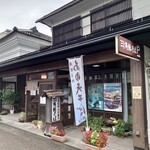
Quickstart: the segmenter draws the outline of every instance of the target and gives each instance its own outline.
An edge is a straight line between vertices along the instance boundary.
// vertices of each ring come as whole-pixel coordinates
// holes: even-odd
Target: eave
[[[138,22],[122,27],[122,28],[110,31],[109,33],[104,35],[93,37],[83,37],[84,39],[83,41],[70,44],[58,47],[53,47],[37,52],[31,53],[27,55],[22,56],[16,59],[12,60],[8,62],[2,63],[0,65],[0,69],[1,71],[4,70],[12,69],[18,67],[22,67],[34,65],[42,63],[54,61],[77,55],[95,52],[98,51],[102,51],[106,50],[110,48],[115,48],[115,36],[118,35],[122,35],[131,39],[134,41],[137,41],[143,38],[143,36],[146,36],[146,34],[150,34],[149,30],[150,32],[150,20],[146,20],[142,22]],[[95,46],[97,48],[91,48]]]

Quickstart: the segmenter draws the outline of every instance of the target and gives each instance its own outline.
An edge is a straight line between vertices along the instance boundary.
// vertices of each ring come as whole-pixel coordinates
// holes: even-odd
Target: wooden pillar
[[[21,106],[19,106],[21,110],[25,110],[25,91],[26,79],[26,75],[18,75],[17,78],[17,93],[18,91],[21,96],[20,104],[19,105]]]
[[[0,98],[0,113],[2,110],[2,100]],[[2,78],[0,78],[0,90],[2,90]]]
[[[133,140],[134,150],[148,150],[148,140],[147,127],[147,123],[146,106],[146,101],[145,84],[145,80],[144,65],[142,60],[140,61],[131,60],[130,62],[131,72],[131,76],[132,94],[132,103],[133,125]],[[141,93],[141,97],[139,94],[138,96],[134,93],[138,93],[135,91],[139,91]]]

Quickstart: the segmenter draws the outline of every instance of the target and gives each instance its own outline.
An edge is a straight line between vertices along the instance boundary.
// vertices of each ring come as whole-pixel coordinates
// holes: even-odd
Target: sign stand
[[[44,97],[46,97],[46,119],[45,123],[46,123],[44,131],[44,135],[50,136],[50,130],[51,126],[57,126],[59,130],[60,129],[63,129],[63,126],[61,118],[62,118],[61,115],[61,104],[62,98],[63,98],[65,94],[60,90],[44,90],[43,98]]]

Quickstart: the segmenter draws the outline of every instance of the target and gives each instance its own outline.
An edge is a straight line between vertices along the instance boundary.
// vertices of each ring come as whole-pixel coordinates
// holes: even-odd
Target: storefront
[[[92,114],[92,116],[102,116],[105,118],[115,117],[116,118],[121,118],[128,122],[128,117],[132,115],[131,111],[132,107],[131,92],[130,66],[130,60],[116,55],[114,50],[109,51],[93,53],[84,55],[84,65],[85,83],[88,112]],[[28,92],[28,96],[26,98],[26,111],[28,115],[28,119],[34,117],[44,121],[45,119],[45,103],[46,101],[42,98],[43,90],[57,89],[61,89],[66,95],[63,100],[62,104],[65,108],[68,107],[66,112],[64,114],[63,118],[69,118],[72,125],[74,122],[73,107],[73,103],[71,89],[71,85],[70,81],[68,64],[67,59],[62,59],[61,63],[57,62],[53,62],[53,67],[44,70],[39,72],[26,75],[26,95]],[[38,105],[34,104],[38,102]],[[68,106],[65,105],[67,102]]]
[[[13,76],[15,75],[17,76],[22,74],[26,76],[25,83],[26,81],[25,91],[26,97],[25,108],[32,110],[35,108],[36,113],[34,114],[27,110],[25,110],[38,119],[44,120],[45,110],[45,101],[41,97],[42,90],[55,88],[58,89],[63,89],[64,92],[68,94],[64,99],[62,104],[66,107],[65,103],[68,102],[69,106],[67,104],[67,112],[64,111],[63,118],[71,119],[70,124],[73,124],[74,120],[73,115],[72,98],[70,82],[69,75],[68,63],[67,58],[83,55],[84,68],[88,111],[94,116],[102,116],[106,118],[114,117],[119,118],[123,118],[126,122],[130,116],[133,115],[133,126],[134,140],[135,144],[139,147],[144,147],[145,143],[145,129],[147,129],[146,124],[146,116],[145,114],[146,106],[144,97],[146,96],[145,89],[145,77],[143,68],[144,64],[144,49],[140,52],[142,53],[140,61],[137,61],[117,55],[116,56],[115,49],[115,38],[109,38],[105,40],[97,39],[95,42],[87,41],[86,45],[81,43],[81,45],[71,46],[72,45],[61,47],[52,48],[52,49],[34,54],[29,57],[26,57],[21,63],[21,59],[15,60],[12,64],[8,65],[10,70],[7,69],[7,64],[3,68],[0,74],[1,77]],[[138,98],[138,97],[131,98],[131,93],[135,92],[135,89],[140,89],[140,93],[142,96]],[[140,40],[136,41],[137,34],[133,34],[132,38],[128,34],[128,39],[134,39],[134,41],[144,43]],[[31,107],[30,102],[35,102],[36,104]],[[59,52],[53,53],[57,50]],[[27,96],[28,90],[29,94]],[[27,101],[29,104],[28,106]]]

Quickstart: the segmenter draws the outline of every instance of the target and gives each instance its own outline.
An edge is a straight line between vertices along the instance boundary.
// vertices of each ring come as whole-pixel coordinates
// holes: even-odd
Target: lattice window
[[[92,11],[91,12],[91,16],[92,32],[93,32],[97,31],[106,27],[109,27],[116,24],[122,23],[126,21],[132,20],[132,9],[131,0],[116,0],[109,3],[99,8]]]

